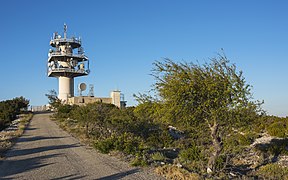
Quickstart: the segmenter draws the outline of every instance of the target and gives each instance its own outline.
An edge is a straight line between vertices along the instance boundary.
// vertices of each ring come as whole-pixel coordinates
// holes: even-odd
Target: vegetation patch
[[[166,178],[167,179],[176,180],[180,179],[187,180],[200,180],[201,178],[198,174],[194,173],[192,173],[184,169],[174,166],[168,165],[164,165],[166,166],[157,167],[155,170],[156,173]]]
[[[9,126],[5,129],[0,132],[0,158],[2,158],[4,157],[4,153],[14,145],[16,138],[20,137],[23,133],[25,129],[29,123],[33,116],[32,112],[28,114],[22,114],[19,118],[17,124],[13,124],[13,128],[12,130],[11,128],[12,126]]]
[[[279,121],[274,122],[267,127],[267,131],[271,136],[275,136],[278,137],[283,138],[287,137],[288,127],[288,122],[285,118],[285,120]]]
[[[258,171],[255,173],[259,178],[264,179],[276,179],[274,180],[283,179],[288,179],[288,167],[284,167],[280,165],[276,164],[267,164],[267,165],[260,167]]]
[[[21,96],[22,97],[18,97],[11,100],[1,101],[0,104],[0,130],[1,130],[9,126],[13,119],[14,120],[15,120],[17,115],[18,115],[23,111],[27,111],[29,100],[28,100]]]
[[[166,157],[160,152],[156,152],[151,155],[151,159],[154,161],[165,161],[166,159]]]
[[[152,74],[155,78],[154,88],[152,92],[157,96],[152,96],[148,94],[142,94],[134,95],[139,104],[135,107],[120,109],[113,105],[101,103],[92,103],[84,106],[66,105],[61,104],[55,93],[47,95],[51,104],[56,110],[54,117],[63,128],[71,132],[74,136],[86,139],[95,148],[103,153],[123,154],[133,166],[145,166],[149,165],[156,166],[156,172],[168,179],[217,179],[266,177],[263,168],[268,164],[277,160],[280,155],[286,155],[288,144],[286,139],[287,131],[287,118],[280,118],[266,115],[261,107],[262,103],[253,99],[250,85],[246,83],[243,73],[236,68],[225,56],[220,55],[204,65],[189,63],[177,63],[169,59],[159,62],[155,62]],[[266,133],[271,138],[269,142],[258,142]],[[286,169],[281,168],[281,173],[285,175]],[[271,171],[279,172],[271,167]],[[256,170],[258,174],[253,174]]]

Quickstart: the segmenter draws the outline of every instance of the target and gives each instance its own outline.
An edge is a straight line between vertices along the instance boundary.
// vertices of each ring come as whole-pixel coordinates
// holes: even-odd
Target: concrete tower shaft
[[[62,100],[66,100],[71,97],[74,97],[74,78],[72,77],[73,78],[67,77],[62,76],[58,78],[59,84],[59,91],[58,98]]]

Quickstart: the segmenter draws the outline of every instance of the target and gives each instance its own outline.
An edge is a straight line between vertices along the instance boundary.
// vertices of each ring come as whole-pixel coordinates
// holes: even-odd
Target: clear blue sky
[[[61,1],[11,0],[0,0],[0,34],[1,38],[0,49],[1,55],[0,100],[10,99],[20,95],[30,99],[31,105],[42,105],[48,102],[44,94],[53,89],[58,90],[58,82],[56,78],[47,78],[46,73],[47,56],[49,48],[49,42],[53,32],[62,32],[64,23],[68,24],[68,35],[81,36],[86,54],[90,59],[91,74],[87,77],[76,78],[75,86],[80,82],[94,85],[96,96],[109,96],[110,91],[117,88],[123,92],[129,105],[136,105],[132,95],[139,92],[144,93],[149,90],[154,80],[150,75],[153,61],[166,57],[178,61],[206,61],[211,57],[215,57],[222,47],[228,57],[239,69],[243,70],[248,83],[253,85],[254,98],[265,101],[264,108],[269,114],[281,116],[288,115],[288,5],[288,1],[282,0],[275,1],[261,0],[243,0],[239,1],[223,0],[219,1],[211,0],[192,1],[188,0],[147,0],[143,1],[129,0],[107,0],[83,1],[65,0]]]

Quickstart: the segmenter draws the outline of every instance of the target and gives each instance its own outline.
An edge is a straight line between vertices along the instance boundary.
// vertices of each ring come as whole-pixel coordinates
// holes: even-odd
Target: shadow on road
[[[34,141],[43,140],[58,139],[65,138],[68,136],[58,137],[53,137],[37,136],[24,136],[26,135],[22,136],[23,137],[19,138],[17,142],[23,142]]]
[[[77,174],[71,174],[73,175],[62,176],[64,177],[54,178],[50,180],[62,180],[67,179],[72,180],[85,179],[86,176],[81,176]]]
[[[39,128],[26,127],[25,130],[27,131],[28,130],[32,130],[30,131],[35,130]]]
[[[125,177],[126,176],[133,174],[134,174],[140,171],[140,170],[138,167],[137,169],[133,169],[128,171],[123,172],[114,174],[112,175],[96,179],[99,180],[117,180]]]
[[[10,151],[5,155],[7,158],[12,157],[27,155],[38,153],[39,153],[52,150],[66,149],[69,148],[80,147],[80,145],[78,144],[73,144],[71,145],[61,145],[47,146],[35,148],[25,149],[15,149]]]
[[[0,163],[2,166],[3,168],[3,164],[5,168],[1,169],[0,174],[0,179],[5,179],[5,180],[9,179],[13,179],[15,178],[10,178],[6,176],[14,175],[27,171],[28,171],[46,166],[53,164],[54,163],[43,163],[46,159],[53,158],[62,154],[50,154],[52,155],[48,155],[31,158],[20,160],[15,160],[17,161],[11,160],[5,160],[4,162]]]
[[[33,112],[33,114],[51,114],[51,115],[55,112],[47,111],[36,111],[38,112]]]

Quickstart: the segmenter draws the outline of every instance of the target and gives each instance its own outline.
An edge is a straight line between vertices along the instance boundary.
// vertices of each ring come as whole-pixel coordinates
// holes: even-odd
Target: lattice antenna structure
[[[93,84],[89,84],[89,89],[88,96],[90,97],[94,97],[94,85]]]

